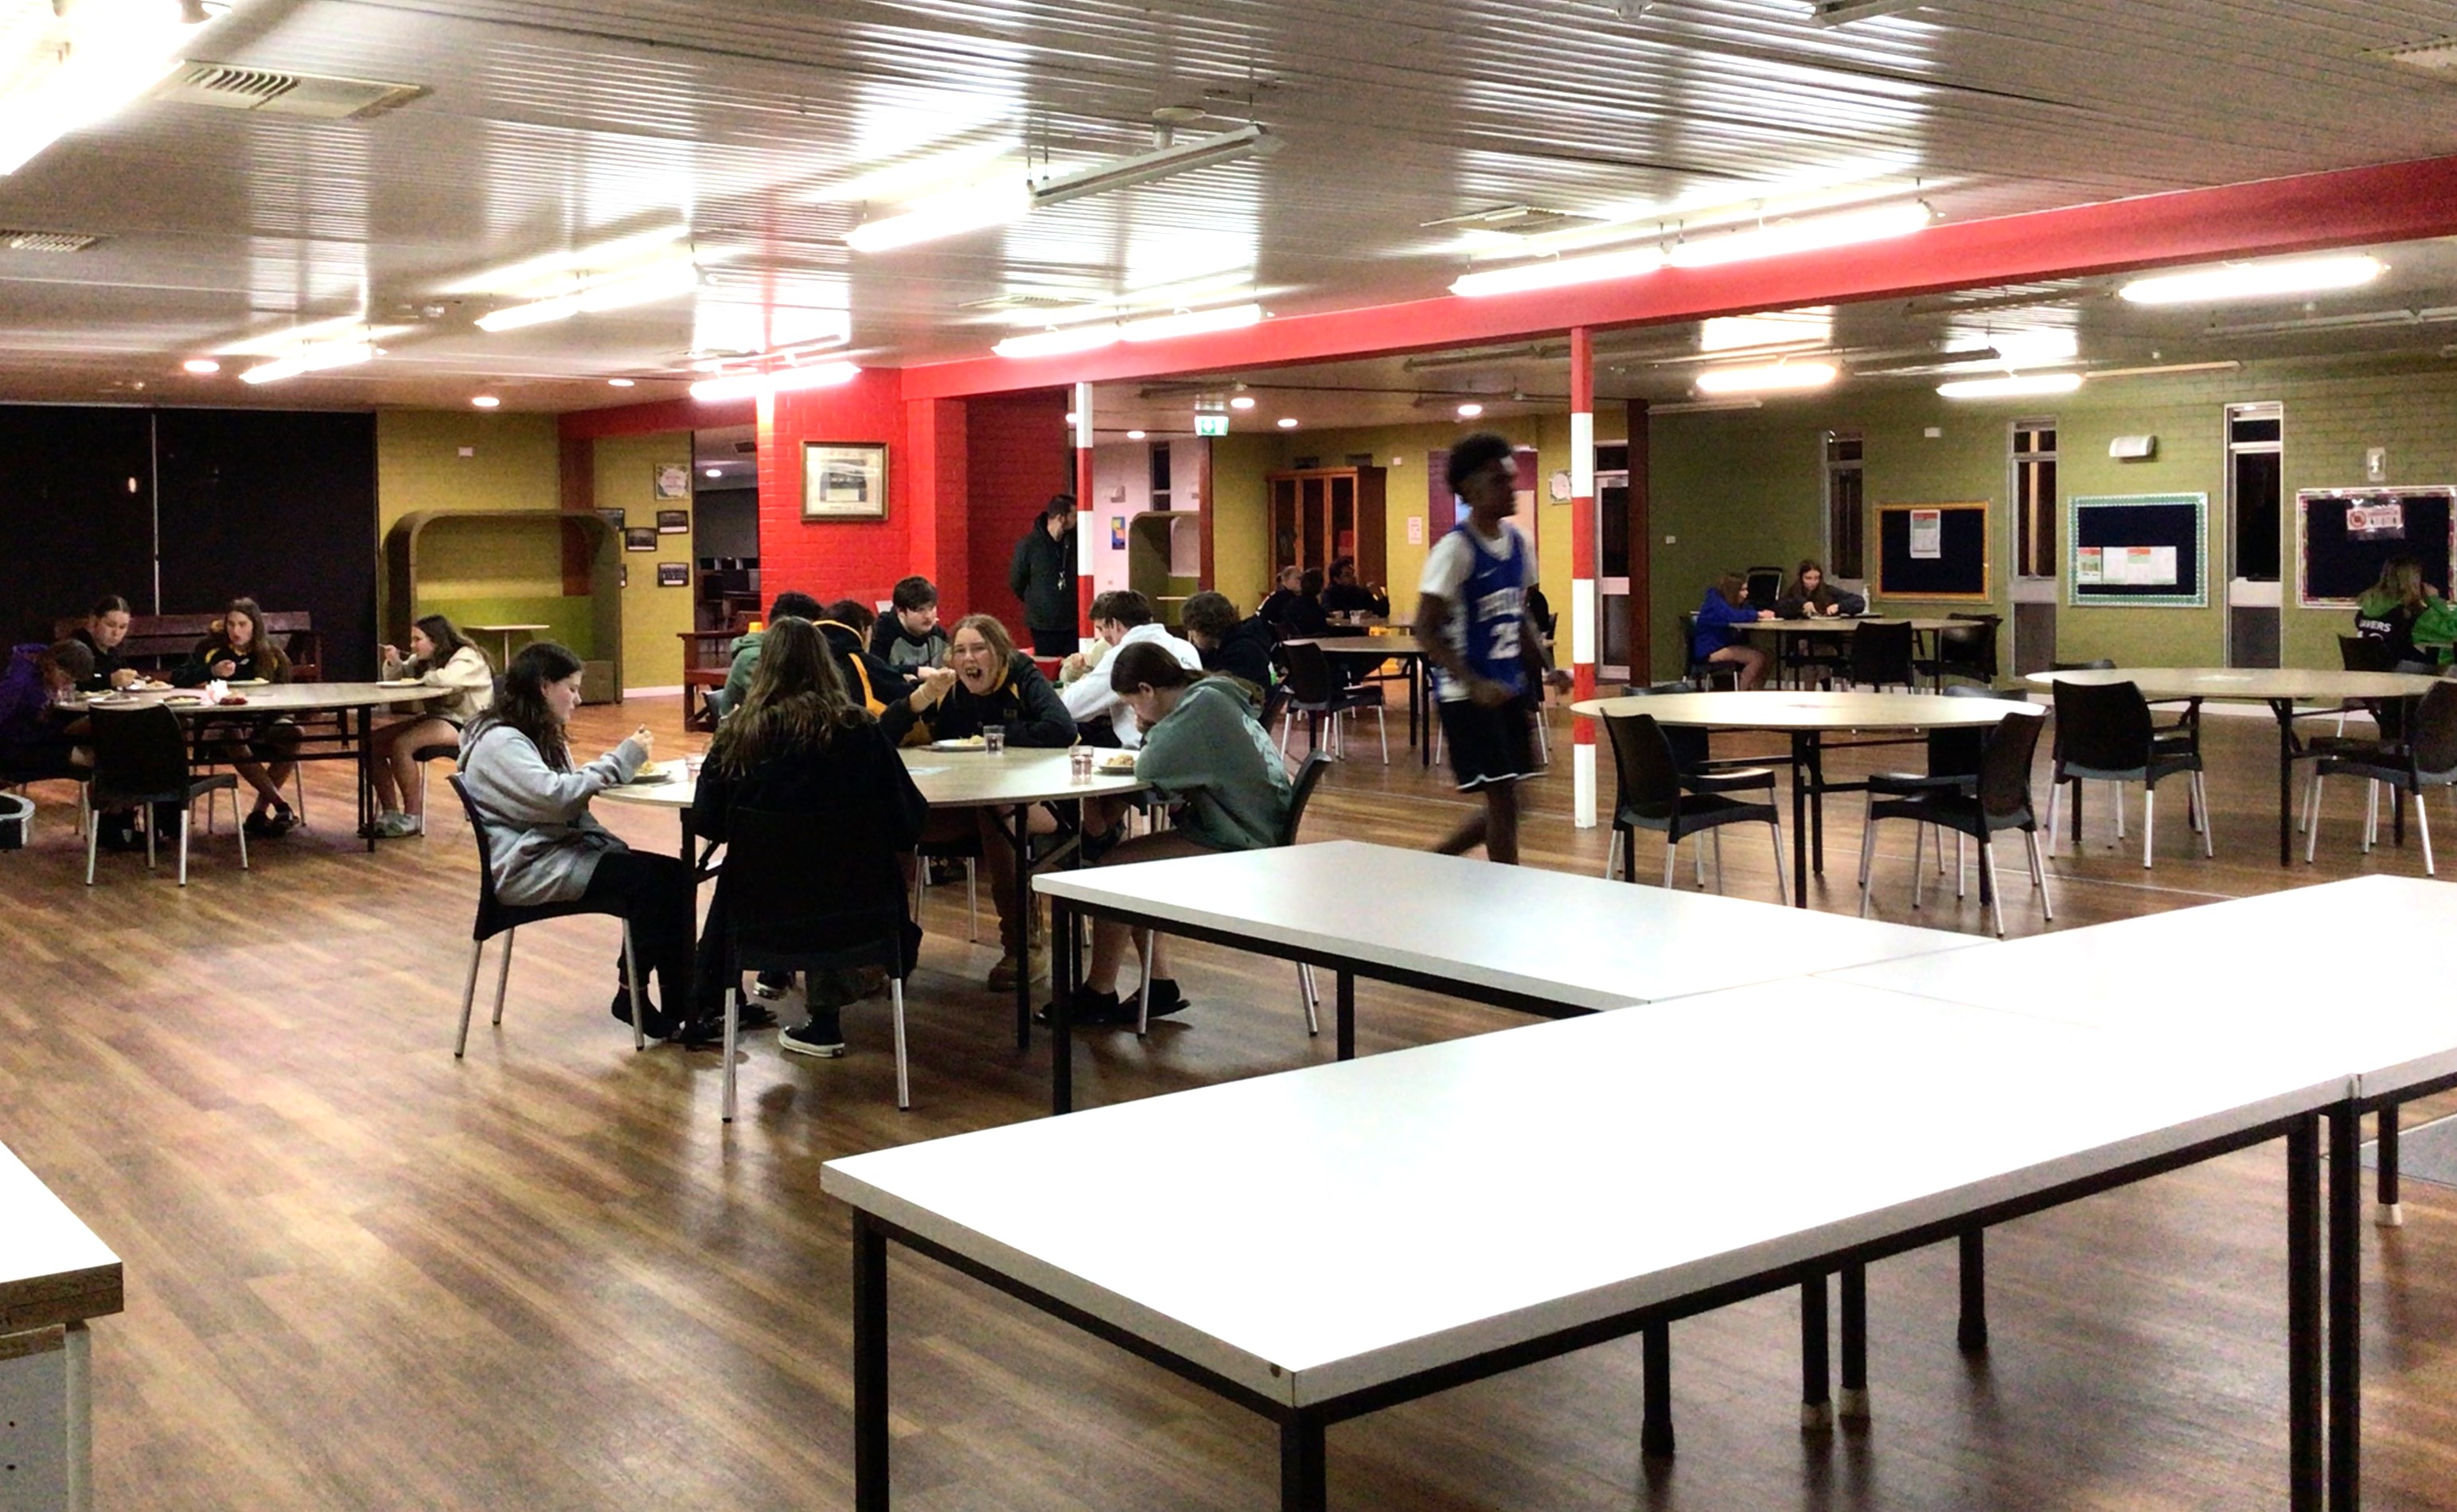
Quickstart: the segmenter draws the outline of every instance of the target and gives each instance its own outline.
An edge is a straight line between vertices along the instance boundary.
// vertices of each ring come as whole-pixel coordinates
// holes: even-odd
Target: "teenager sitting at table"
[[[692,806],[693,828],[707,840],[724,841],[735,809],[820,817],[838,834],[856,837],[865,877],[832,875],[811,879],[815,888],[846,890],[856,896],[906,897],[901,863],[922,834],[928,807],[897,754],[894,737],[850,695],[836,657],[814,624],[790,615],[772,623],[746,700],[720,727],[706,755]],[[779,1050],[823,1058],[842,1055],[841,1008],[870,989],[865,972],[809,973],[804,984],[808,1021],[779,1034]],[[721,870],[700,944],[701,981],[712,984],[723,981],[729,874]],[[908,970],[918,953],[920,931],[907,920],[902,945]],[[807,942],[814,951],[861,944],[862,940],[817,938]]]
[[[85,645],[91,653],[94,670],[78,685],[87,692],[121,688],[139,679],[140,672],[129,664],[119,651],[133,627],[133,615],[126,598],[116,594],[105,594],[98,600],[89,615],[86,626],[74,632],[73,638]]]
[[[296,826],[297,818],[282,797],[282,785],[291,777],[301,735],[296,722],[285,717],[269,720],[236,718],[213,720],[204,731],[213,756],[228,763],[257,795],[244,827],[252,838],[279,838]],[[263,631],[263,614],[254,598],[231,599],[222,616],[171,680],[179,687],[196,687],[211,681],[285,683],[292,677],[289,659]]]
[[[1149,600],[1134,590],[1112,590],[1094,598],[1090,612],[1094,634],[1109,653],[1096,662],[1079,653],[1066,659],[1065,668],[1069,675],[1061,693],[1067,712],[1080,727],[1105,717],[1119,745],[1131,750],[1141,742],[1138,724],[1130,707],[1113,694],[1111,673],[1118,652],[1130,645],[1150,643],[1162,647],[1189,672],[1201,672],[1201,655],[1193,646],[1154,622]]]
[[[2444,602],[2436,587],[2425,582],[2423,560],[2416,554],[2401,551],[2385,559],[2374,585],[2359,598],[2355,616],[2358,634],[2383,643],[2404,672],[2430,673],[2438,670],[2431,654],[2418,650],[2414,638],[2414,625],[2428,610]]]
[[[653,736],[644,724],[611,751],[577,768],[572,763],[566,728],[582,696],[584,663],[571,650],[540,640],[521,649],[504,674],[491,706],[464,731],[460,759],[463,781],[488,839],[496,895],[504,904],[531,905],[586,901],[628,921],[642,972],[642,1024],[647,1034],[671,1038],[689,1017],[696,884],[690,863],[679,858],[632,850],[595,820],[588,807],[594,795],[631,779],[651,756]],[[617,952],[618,986],[609,1009],[614,1019],[630,1022],[629,980]],[[671,1012],[660,1009],[649,992],[653,979]]]
[[[373,834],[389,839],[423,833],[423,816],[415,753],[423,748],[457,742],[460,735],[492,701],[494,672],[484,652],[465,638],[446,616],[432,613],[414,622],[408,658],[391,644],[382,647],[382,676],[387,680],[413,678],[439,691],[417,714],[386,722],[370,732],[362,757],[381,807]]]
[[[729,644],[730,669],[721,695],[724,708],[730,710],[739,706],[747,694],[766,634],[765,630],[751,630]],[[794,590],[781,591],[773,602],[765,623],[770,626],[788,616],[815,622],[825,617],[823,608],[813,595]]]
[[[899,580],[891,590],[891,612],[878,620],[870,634],[869,652],[899,673],[910,676],[919,668],[945,666],[950,635],[939,619],[939,597],[937,589],[925,576],[912,575]]]
[[[1180,610],[1187,640],[1197,649],[1204,671],[1239,677],[1260,692],[1272,684],[1271,655],[1278,639],[1260,615],[1241,619],[1232,601],[1219,592],[1204,591],[1190,596]]]
[[[1282,638],[1296,632],[1292,630],[1294,607],[1301,596],[1304,573],[1300,568],[1291,565],[1280,569],[1276,575],[1273,590],[1266,596],[1258,607],[1257,615]]]
[[[1691,654],[1693,660],[1727,664],[1737,669],[1741,691],[1759,689],[1765,676],[1769,659],[1764,650],[1739,642],[1729,626],[1775,618],[1774,611],[1749,609],[1746,579],[1743,573],[1726,571],[1716,586],[1708,587],[1695,619],[1695,633]]]
[[[1294,793],[1286,767],[1245,691],[1232,679],[1209,676],[1185,667],[1159,644],[1125,645],[1112,659],[1111,683],[1146,730],[1134,774],[1178,808],[1173,828],[1129,839],[1115,838],[1126,805],[1115,800],[1085,803],[1084,855],[1104,865],[1265,848],[1280,843]],[[1131,930],[1124,922],[1097,921],[1091,961],[1072,1006],[1075,1019],[1088,1023],[1131,1023],[1137,1008],[1121,1004],[1118,982]],[[1167,975],[1166,954],[1156,937],[1143,963],[1154,1016],[1176,1012],[1187,1005],[1175,980]]]
[[[1803,560],[1797,567],[1790,589],[1777,597],[1774,607],[1775,616],[1786,620],[1809,618],[1854,616],[1866,611],[1866,600],[1859,595],[1837,588],[1827,582],[1821,565],[1811,560]]]
[[[1321,603],[1326,613],[1350,615],[1366,614],[1387,618],[1390,612],[1389,594],[1377,586],[1369,587],[1360,582],[1354,556],[1344,555],[1334,559],[1331,567],[1328,583],[1322,590]]]
[[[82,643],[72,639],[48,645],[31,644],[14,647],[0,673],[0,782],[13,783],[76,776],[93,766],[92,754],[78,743],[86,731],[84,718],[54,707],[92,673],[91,651]]]
[[[875,716],[911,692],[915,679],[871,652],[866,639],[876,617],[874,612],[857,601],[844,598],[825,607],[816,625],[837,660],[839,673],[846,679],[848,694]]]
[[[1063,749],[1076,743],[1077,729],[1063,702],[1031,657],[1019,652],[1001,621],[982,613],[960,619],[951,633],[948,668],[922,670],[913,693],[890,705],[878,722],[890,741],[976,738],[989,724],[1002,726],[1007,746],[1022,749]],[[987,807],[933,812],[920,838],[933,843],[977,840],[1001,924],[1002,957],[992,968],[986,984],[993,990],[1009,991],[1028,965],[1033,921],[1012,918],[1016,855],[1001,829],[1004,818]],[[1044,804],[1027,810],[1027,827],[1032,835],[1055,834],[1057,818]]]

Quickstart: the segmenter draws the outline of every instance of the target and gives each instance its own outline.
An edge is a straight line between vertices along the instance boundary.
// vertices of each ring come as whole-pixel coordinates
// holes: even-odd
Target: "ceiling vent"
[[[423,86],[293,73],[206,62],[190,62],[154,92],[153,98],[167,102],[327,120],[362,119],[382,114],[429,93]]]
[[[1599,218],[1528,204],[1517,204],[1424,222],[1425,227],[1460,226],[1476,230],[1520,236],[1533,236],[1600,223]]]
[[[2457,74],[2457,38],[2445,37],[2429,41],[2386,48],[2368,50],[2370,55],[2391,63],[2443,76]]]
[[[1085,295],[1027,293],[1008,293],[961,304],[960,309],[973,312],[1035,312],[1075,309],[1099,301]]]
[[[80,252],[95,245],[104,238],[97,235],[43,230],[0,228],[0,250],[37,253],[63,254]]]

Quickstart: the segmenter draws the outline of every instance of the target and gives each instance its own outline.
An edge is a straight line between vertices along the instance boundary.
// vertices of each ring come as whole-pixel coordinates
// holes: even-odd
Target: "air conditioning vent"
[[[2370,55],[2394,64],[2444,76],[2457,73],[2457,38],[2445,37],[2429,41],[2388,48],[2369,50]]]
[[[1053,311],[1079,308],[1094,301],[1083,296],[1067,294],[1008,293],[987,299],[964,303],[959,307],[966,311],[994,313],[1001,312]]]
[[[42,230],[0,228],[0,250],[35,253],[63,254],[79,252],[94,246],[104,238],[98,235]]]
[[[758,443],[754,441],[737,441],[733,444],[733,448],[737,455],[755,455],[758,449]]]
[[[1527,204],[1517,204],[1443,218],[1423,223],[1426,227],[1454,226],[1518,236],[1533,236],[1599,223],[1597,217]]]
[[[185,64],[152,94],[155,99],[167,102],[328,120],[364,119],[386,112],[429,93],[423,86],[300,74],[199,61]]]

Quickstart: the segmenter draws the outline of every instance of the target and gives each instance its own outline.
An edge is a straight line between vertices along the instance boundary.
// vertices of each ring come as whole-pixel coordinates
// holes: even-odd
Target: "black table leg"
[[[2292,795],[2292,769],[2296,750],[2292,725],[2294,705],[2291,699],[2271,700],[2271,707],[2278,723],[2280,741],[2279,765],[2279,860],[2282,866],[2291,865]]]
[[[1671,1367],[1668,1323],[1655,1323],[1642,1329],[1643,1399],[1641,1432],[1641,1452],[1647,1457],[1669,1458],[1676,1452],[1671,1401]]]
[[[1806,785],[1811,759],[1812,733],[1796,731],[1792,736],[1792,803],[1793,902],[1796,907],[1807,908],[1807,794]]]
[[[1336,1057],[1341,1060],[1353,1059],[1355,1052],[1354,1015],[1354,974],[1344,970],[1335,974]]]
[[[1306,1409],[1297,1409],[1281,1424],[1282,1512],[1327,1512],[1327,1467],[1326,1424],[1320,1416]]]
[[[1855,1262],[1843,1266],[1840,1273],[1840,1379],[1837,1411],[1841,1419],[1867,1419],[1870,1415],[1867,1373],[1867,1299],[1865,1264]]]
[[[2351,1100],[2334,1107],[2329,1113],[2327,1245],[2327,1473],[2329,1512],[2358,1512],[2361,1497],[2361,1286],[2358,1216],[2361,1188],[2358,1155],[2361,1118]]]
[[[1988,1345],[1985,1267],[1985,1229],[1972,1229],[1959,1235],[1959,1313],[1956,1336],[1958,1348],[1969,1355],[1986,1352]]]
[[[1428,659],[1420,654],[1413,659],[1415,671],[1413,698],[1421,704],[1424,711],[1419,742],[1420,767],[1430,769],[1437,723],[1437,711],[1432,697],[1432,680]]]
[[[1033,978],[1030,958],[1031,924],[1033,918],[1033,898],[1030,882],[1030,842],[1027,806],[1019,806],[1013,811],[1011,827],[1005,819],[999,819],[999,827],[1014,850],[1015,860],[1012,919],[1021,953],[1015,998],[1016,1048],[1019,1054],[1029,1052],[1032,1019],[1031,992]]]
[[[2321,1512],[2324,1484],[2323,1441],[2323,1360],[2319,1117],[2306,1114],[2291,1127],[2287,1140],[2288,1172],[2290,1503],[2291,1512]]]
[[[886,1238],[867,1213],[857,1212],[854,1222],[854,1318],[855,1470],[857,1512],[888,1512],[890,1505],[890,1460]]]
[[[1075,997],[1074,920],[1072,906],[1060,900],[1052,899],[1049,950],[1052,980],[1052,1002],[1050,1030],[1052,1045],[1052,1115],[1068,1113],[1072,1108],[1072,1005]]]
[[[2384,1227],[2402,1227],[2402,1209],[2400,1184],[2400,1108],[2389,1102],[2377,1110],[2377,1221]]]
[[[1822,759],[1822,733],[1811,730],[1808,734],[1808,750],[1810,768],[1810,821],[1812,832],[1811,847],[1812,866],[1815,874],[1822,877],[1824,861],[1823,841],[1823,799],[1825,793]]]
[[[1802,1282],[1800,1293],[1801,1345],[1803,1386],[1802,1428],[1806,1431],[1823,1431],[1832,1425],[1830,1388],[1827,1290],[1824,1272]]]
[[[372,722],[372,706],[355,710],[358,716],[357,762],[358,774],[358,807],[360,826],[367,851],[373,853],[377,845],[374,828],[376,811],[369,761],[372,756],[370,745]],[[348,734],[351,710],[341,711],[340,717],[345,739]]]

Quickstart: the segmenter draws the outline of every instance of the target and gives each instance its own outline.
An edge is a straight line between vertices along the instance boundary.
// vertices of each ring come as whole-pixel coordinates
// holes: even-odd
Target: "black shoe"
[[[277,802],[267,821],[269,835],[274,838],[279,838],[297,826],[299,821],[293,810],[285,804]]]
[[[124,854],[142,849],[144,842],[141,835],[133,825],[104,827],[99,833],[99,843],[102,849],[116,854]]]
[[[1097,1025],[1136,1023],[1136,1012],[1132,1006],[1122,1003],[1117,992],[1096,992],[1080,986],[1075,992],[1071,1011],[1071,1020],[1073,1024]],[[1054,1002],[1043,1005],[1035,1014],[1035,1022],[1044,1025],[1051,1025],[1056,1005]]]
[[[815,1017],[805,1024],[780,1031],[777,1042],[780,1052],[820,1058],[838,1058],[845,1054],[845,1046],[838,1015],[831,1013]]]
[[[250,813],[241,826],[248,837],[256,839],[275,839],[280,832],[272,827],[272,817],[264,813]]]
[[[794,986],[794,974],[789,972],[769,972],[763,971],[756,976],[751,995],[761,1000],[774,1001],[783,998]]]
[[[650,994],[644,990],[640,1002],[640,1027],[649,1038],[665,1038],[665,1022]],[[631,1024],[631,1000],[628,987],[618,986],[609,1005],[609,1016],[628,1026]]]
[[[1150,998],[1149,1016],[1155,1019],[1177,1013],[1189,1005],[1174,979],[1153,978],[1150,984]]]
[[[1086,831],[1080,838],[1080,851],[1083,861],[1087,865],[1095,864],[1122,839],[1124,835],[1124,825],[1118,825],[1098,836]]]
[[[725,1025],[721,1006],[685,1025],[674,1039],[689,1049],[721,1048]],[[777,1021],[771,1010],[754,1002],[743,1001],[737,1008],[737,1035],[775,1027]]]

